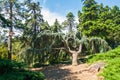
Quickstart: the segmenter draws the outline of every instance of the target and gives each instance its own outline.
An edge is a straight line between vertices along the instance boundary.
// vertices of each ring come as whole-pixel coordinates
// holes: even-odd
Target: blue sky
[[[44,15],[44,19],[48,21],[50,25],[51,24],[52,25],[54,21],[55,17],[56,18],[60,21],[58,22],[61,22],[65,20],[65,16],[66,16],[68,12],[72,12],[76,17],[76,21],[77,19],[77,14],[78,10],[82,10],[82,4],[81,0],[39,0],[41,4],[42,8],[42,14]],[[111,7],[115,5],[118,5],[116,6],[120,7],[120,0],[96,0],[96,2],[101,3],[103,3],[104,7],[105,5],[109,5]]]

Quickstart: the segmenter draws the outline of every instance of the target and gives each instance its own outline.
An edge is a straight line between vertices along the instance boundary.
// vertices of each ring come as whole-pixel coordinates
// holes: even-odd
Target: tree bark
[[[12,55],[12,37],[10,35],[8,38],[8,58],[10,61],[12,57],[11,53]]]
[[[82,49],[82,44],[79,45],[79,49],[77,51],[75,50],[71,50],[68,46],[64,40],[65,47],[58,48],[54,48],[52,49],[63,50],[68,53],[72,55],[72,65],[74,66],[78,65],[78,55],[81,53]]]
[[[79,46],[78,50],[71,50],[69,46],[68,45],[66,40],[63,40],[64,47],[58,48],[52,48],[55,49],[59,49],[63,50],[72,55],[72,65],[74,66],[78,65],[78,61],[77,58],[78,60],[78,56],[82,51],[82,43],[79,44]]]
[[[81,53],[82,49],[82,44],[79,45],[79,50],[77,51],[70,50],[70,51],[72,54],[72,65],[74,66],[78,65],[78,55]]]
[[[10,26],[9,31],[8,44],[8,59],[11,60],[12,58],[12,34],[13,36],[12,32],[13,34],[12,27],[12,15],[13,17],[12,9],[13,5],[11,0],[9,0],[10,8],[10,15],[9,13],[10,17],[10,24],[9,28]]]
[[[34,39],[34,45],[33,43],[34,52],[32,53],[35,53],[36,45],[37,45],[36,41],[37,33],[37,28],[36,30],[37,25],[36,21],[37,19],[36,12],[35,7],[36,9],[36,4],[34,2],[33,8],[33,12],[34,20],[33,25],[34,33],[33,31],[34,35],[33,37]]]
[[[72,53],[72,65],[74,66],[78,65],[78,59],[77,61],[78,57],[78,54],[76,53]]]

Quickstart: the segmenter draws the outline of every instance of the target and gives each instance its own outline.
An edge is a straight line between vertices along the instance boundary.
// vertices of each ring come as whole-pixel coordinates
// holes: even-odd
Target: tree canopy
[[[71,12],[70,12],[66,15],[66,19],[64,22],[60,23],[58,19],[55,19],[55,21],[53,25],[49,25],[49,22],[44,20],[43,17],[44,15],[41,14],[41,6],[39,2],[32,0],[26,0],[19,2],[19,0],[1,0],[0,3],[0,27],[2,28],[9,29],[8,34],[10,35],[5,35],[1,34],[0,37],[3,38],[0,45],[2,45],[0,48],[0,53],[3,54],[7,55],[9,59],[14,59],[19,61],[23,61],[32,66],[36,64],[50,64],[62,61],[69,60],[73,59],[72,60],[73,65],[78,65],[77,60],[80,56],[84,56],[86,55],[99,53],[108,51],[109,50],[116,47],[120,44],[120,38],[119,40],[120,34],[120,10],[118,6],[109,7],[108,5],[104,6],[103,4],[99,4],[94,0],[82,0],[83,4],[82,9],[82,11],[78,10],[78,22],[76,25],[75,20],[75,15]],[[14,32],[13,30],[14,28],[21,31],[23,33],[19,36],[15,37],[13,37]],[[68,30],[68,31],[69,32],[65,33],[64,32]],[[2,48],[5,50],[1,50]],[[7,37],[8,39],[4,38]],[[63,29],[66,28],[66,30]],[[8,43],[6,41],[7,39]],[[7,57],[2,57],[5,58]]]

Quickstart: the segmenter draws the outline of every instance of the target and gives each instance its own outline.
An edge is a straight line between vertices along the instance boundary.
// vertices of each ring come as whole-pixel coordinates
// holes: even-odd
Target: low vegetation
[[[89,56],[88,58],[88,62],[91,63],[99,61],[105,61],[107,64],[104,69],[102,73],[100,75],[104,76],[105,80],[119,80],[120,78],[119,74],[120,76],[120,46],[118,47],[117,48],[112,50],[105,53],[98,54]]]
[[[2,59],[0,59],[0,80],[44,80],[44,76],[41,72],[37,73],[39,72],[35,72],[29,71],[24,69],[24,64],[23,63],[19,63],[15,61],[6,60]]]

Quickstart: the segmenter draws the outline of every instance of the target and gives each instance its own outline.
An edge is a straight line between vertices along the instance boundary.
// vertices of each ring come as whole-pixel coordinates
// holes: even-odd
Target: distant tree
[[[96,29],[95,29],[91,32],[95,32],[97,33],[91,36],[97,36],[102,38],[106,40],[110,45],[110,46],[114,48],[115,47],[119,45],[120,44],[119,39],[119,37],[118,39],[120,32],[119,34],[120,30],[119,32],[119,27],[117,26],[120,26],[120,25],[116,23],[116,20],[119,24],[119,20],[120,18],[118,17],[119,15],[119,10],[120,12],[119,8],[116,7],[116,10],[113,6],[113,8],[111,8],[108,6],[102,7],[104,6],[100,5],[99,13],[99,17],[98,20],[96,20],[97,25],[96,23]],[[117,16],[116,14],[117,12]]]
[[[52,31],[55,32],[60,32],[62,27],[56,18],[55,21],[53,25],[52,26]]]
[[[27,32],[31,34],[28,35],[31,35],[32,40],[31,41],[32,48],[35,49],[37,45],[37,40],[36,42],[37,36],[37,35],[40,31],[40,25],[43,21],[41,13],[41,7],[38,5],[40,5],[39,2],[32,2],[32,0],[26,0],[25,3],[26,8],[24,12],[25,16],[24,15],[26,27],[31,31]],[[32,52],[35,53],[35,51]]]
[[[95,21],[97,20],[98,16],[98,4],[93,0],[85,0],[83,1],[82,14],[80,11],[78,14],[79,18],[78,16],[80,22],[81,19],[80,25],[78,26],[81,26],[80,29],[84,35],[88,36],[88,37],[96,33],[90,34],[92,33],[92,29],[95,29],[96,28],[95,24],[96,25]]]
[[[79,25],[81,25],[82,19],[82,12],[80,11],[78,11],[78,17]]]
[[[67,26],[68,30],[69,33],[73,32],[73,28],[75,27],[74,21],[76,20],[74,19],[75,17],[72,12],[69,12],[66,17],[68,19],[66,20],[62,23],[65,28],[66,28]]]
[[[40,32],[44,29],[48,27],[44,22],[43,18],[41,14],[41,10],[40,3],[38,2],[33,1],[35,0],[24,0],[24,5],[23,3],[24,9],[23,14],[25,22],[24,25],[24,31],[21,40],[23,44],[21,45],[25,48],[22,48],[21,52],[24,54],[21,54],[21,59],[22,58],[23,58],[22,56],[24,56],[25,61],[26,59],[26,63],[34,64],[34,62],[36,58],[36,56],[37,58],[40,52],[37,50],[39,50],[41,46],[39,45],[40,41],[38,39],[38,34],[40,34]]]
[[[42,23],[41,22],[40,31],[49,30],[50,30],[50,26],[48,22],[46,21]]]
[[[119,18],[120,20],[119,15],[120,11],[118,7],[116,6],[115,6],[112,8],[108,7],[110,6],[105,6],[104,8],[103,4],[100,4],[100,5],[95,2],[95,0],[83,0],[83,5],[82,12],[79,11],[78,14],[79,23],[77,27],[78,27],[78,30],[82,32],[82,34],[88,37],[101,37],[101,38],[106,40],[110,45],[110,46],[114,48],[115,47],[119,45],[120,43],[118,38],[120,33],[119,28],[120,25],[119,24],[120,21]]]
[[[113,21],[113,25],[111,25],[111,28],[114,28],[112,29],[112,32],[110,31],[110,34],[109,35],[112,35],[113,34],[113,36],[108,38],[108,39],[111,40],[111,41],[109,41],[109,43],[112,41],[113,43],[111,46],[113,46],[113,47],[117,47],[118,45],[120,45],[120,38],[119,38],[120,37],[120,15],[119,14],[120,14],[120,10],[118,6],[113,6],[113,8],[111,9],[112,19],[111,19]],[[114,44],[114,45],[113,45]]]
[[[18,4],[18,0],[1,0],[0,4],[2,5],[0,5],[1,13],[0,11],[1,17],[0,15],[2,22],[3,20],[3,25],[2,26],[10,28],[9,29],[8,44],[8,59],[10,59],[11,61],[12,57],[12,37],[14,33],[13,31],[13,27],[16,28],[20,28],[22,24],[21,25],[21,20],[17,17],[20,17],[20,12],[21,14],[20,9],[20,5]]]

